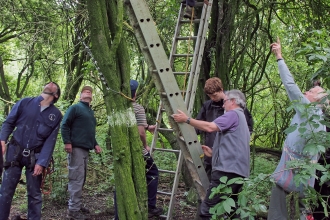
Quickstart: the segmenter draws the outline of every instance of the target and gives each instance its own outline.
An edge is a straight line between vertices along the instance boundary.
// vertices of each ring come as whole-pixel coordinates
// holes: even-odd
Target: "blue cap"
[[[138,87],[139,84],[138,83],[136,80],[130,80],[130,88],[132,92],[133,90],[136,91]]]
[[[136,91],[138,87],[139,84],[138,83],[136,80],[130,80],[130,85],[131,93],[131,97],[134,98],[136,93]]]

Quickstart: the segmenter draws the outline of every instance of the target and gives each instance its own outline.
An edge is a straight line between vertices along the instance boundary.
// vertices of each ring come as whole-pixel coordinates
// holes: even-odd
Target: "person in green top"
[[[81,198],[82,196],[82,190],[85,182],[89,151],[94,149],[98,155],[102,151],[95,138],[96,119],[95,119],[93,110],[91,109],[91,105],[93,89],[89,86],[84,86],[80,95],[80,100],[78,103],[71,106],[64,115],[61,126],[61,132],[63,141],[65,145],[64,149],[68,154],[68,167],[69,171],[68,178],[69,178],[68,189],[70,197],[69,198],[68,218],[81,220],[87,218],[84,214],[90,213],[88,209],[82,206]]]

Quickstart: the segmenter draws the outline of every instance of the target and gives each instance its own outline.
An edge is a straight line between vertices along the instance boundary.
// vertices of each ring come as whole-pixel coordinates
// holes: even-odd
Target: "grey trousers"
[[[69,201],[68,203],[70,212],[71,211],[79,211],[81,207],[81,201],[83,185],[84,185],[86,178],[87,165],[88,161],[89,151],[85,149],[79,148],[73,148],[71,153],[68,154],[68,166],[69,172],[68,176],[69,180],[68,186],[69,196]]]
[[[267,220],[289,220],[287,208],[286,203],[286,196],[289,194],[280,187],[276,185],[272,188],[272,189],[268,214]],[[300,220],[306,220],[306,217],[304,213],[305,209],[304,205],[300,200],[299,205],[300,213]]]

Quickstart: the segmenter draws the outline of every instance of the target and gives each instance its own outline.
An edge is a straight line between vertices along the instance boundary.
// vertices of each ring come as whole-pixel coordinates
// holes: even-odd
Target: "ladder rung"
[[[173,57],[193,57],[193,54],[173,54]]]
[[[177,173],[174,171],[166,170],[158,169],[159,172],[168,173],[173,174]]]
[[[154,148],[154,150],[162,151],[167,152],[178,153],[181,151],[179,150],[168,149],[160,148]]]
[[[173,194],[171,192],[157,191],[158,194],[167,195],[171,196]]]
[[[184,137],[182,136],[179,137],[181,141],[184,141]]]
[[[167,95],[167,93],[165,92],[161,92],[161,96],[166,97]]]
[[[195,6],[193,7],[202,7],[204,4],[204,2],[195,2]],[[181,3],[185,5],[187,4],[183,3]]]
[[[157,130],[162,131],[167,131],[171,132],[175,131],[171,128],[157,128]]]
[[[190,72],[173,72],[174,75],[183,75],[190,74]]]
[[[159,218],[167,218],[167,215],[161,215],[159,216],[157,217]]]
[[[190,24],[191,22],[194,23],[200,23],[200,19],[194,19],[193,21],[185,19],[183,20],[181,20],[180,23],[183,23],[188,24],[186,23]]]
[[[186,158],[186,160],[192,163],[194,163],[192,159],[190,158]]]
[[[187,37],[178,37],[175,39],[180,40],[196,40],[197,38],[197,36],[189,36]]]

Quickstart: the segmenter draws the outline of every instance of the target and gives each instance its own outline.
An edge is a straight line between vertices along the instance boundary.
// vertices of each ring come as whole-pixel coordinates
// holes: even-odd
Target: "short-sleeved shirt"
[[[136,119],[137,123],[137,126],[141,126],[146,127],[148,124],[147,123],[145,111],[143,107],[135,102],[132,103],[134,104],[132,104]],[[146,155],[148,152],[144,147],[143,150],[143,155]]]
[[[213,122],[217,125],[221,132],[225,132],[228,131],[230,132],[235,131],[238,125],[238,118],[239,120],[237,113],[234,111],[230,111],[220,117],[216,118]]]

